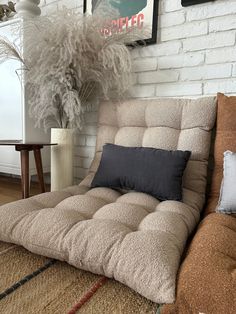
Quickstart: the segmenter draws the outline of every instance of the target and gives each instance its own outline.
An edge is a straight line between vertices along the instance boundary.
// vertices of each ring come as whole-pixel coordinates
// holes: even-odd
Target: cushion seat
[[[76,267],[113,278],[128,286],[147,298],[158,303],[173,303],[175,298],[176,277],[182,254],[188,237],[195,227],[199,220],[201,210],[205,200],[205,194],[207,167],[211,137],[211,131],[214,125],[216,108],[215,97],[197,100],[186,99],[131,100],[120,104],[106,102],[100,105],[99,125],[95,158],[91,166],[89,175],[77,186],[70,187],[62,191],[42,194],[34,197],[9,204],[0,207],[0,240],[19,244],[34,253],[65,261]],[[161,202],[155,198],[142,192],[114,190],[102,187],[90,188],[92,180],[99,164],[102,148],[105,143],[112,143],[124,146],[150,147],[171,150],[191,150],[191,156],[183,176],[183,202],[170,200]]]
[[[76,267],[114,278],[143,294],[143,284],[147,287],[152,286],[152,294],[149,290],[144,294],[148,298],[160,302],[165,302],[170,290],[174,292],[175,281],[169,282],[168,278],[170,273],[174,279],[187,237],[198,218],[198,213],[195,209],[176,201],[168,201],[160,202],[148,194],[132,191],[126,194],[107,188],[93,188],[82,194],[73,195],[74,186],[62,192],[52,192],[32,197],[28,199],[5,205],[1,207],[0,212],[2,218],[0,223],[1,239],[20,244],[35,253],[66,261]],[[166,280],[171,287],[165,287],[163,297],[156,298],[156,291],[162,291],[162,285]],[[7,212],[12,212],[17,220],[8,220]],[[172,292],[168,298],[169,303],[175,299]],[[172,261],[166,273],[167,261]],[[153,281],[154,273],[158,273],[157,278]],[[4,232],[6,225],[9,231]],[[147,266],[143,272],[143,265]],[[132,272],[132,276],[126,275]]]

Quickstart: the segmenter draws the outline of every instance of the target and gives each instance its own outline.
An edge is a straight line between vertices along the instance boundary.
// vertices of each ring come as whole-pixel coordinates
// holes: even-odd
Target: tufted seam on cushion
[[[94,213],[93,218],[105,221],[105,220],[112,221],[116,223],[121,224],[126,227],[133,231],[137,231],[139,226],[143,219],[149,215],[150,213],[145,207],[137,205],[138,204],[133,204],[118,202],[112,202],[114,203],[109,203],[100,208]],[[116,214],[119,212],[119,215]]]
[[[189,234],[191,234],[192,230],[190,225],[188,224],[186,219],[186,215],[184,215],[184,213],[172,211],[173,210],[168,210],[168,208],[162,209],[160,209],[159,205],[165,203],[163,202],[162,202],[156,206],[155,211],[156,212],[160,211],[161,212],[166,212],[175,213],[179,215],[185,223],[189,231]],[[200,220],[195,217],[198,216],[199,218],[199,211],[196,209],[186,204],[184,204],[185,208],[184,209],[185,212],[188,212],[194,220],[197,225],[198,222]],[[193,212],[197,213],[196,214],[196,216],[195,216]]]
[[[177,248],[180,258],[182,254],[182,247],[181,249],[175,241],[172,241],[172,244],[175,244],[173,245]],[[172,233],[161,230],[158,230],[159,233],[165,234],[169,234],[169,236],[173,237],[171,238],[175,238],[177,237],[172,234]],[[147,232],[153,232],[151,231],[153,230],[149,231]]]
[[[105,204],[109,204],[109,202],[106,202],[108,201],[104,199],[104,198],[91,195],[87,194],[87,191],[86,193],[81,195],[79,194],[75,195],[71,195],[70,197],[66,198],[60,202],[56,205],[53,207],[55,208],[57,207],[63,202],[71,197],[88,196],[89,197],[95,199],[101,200],[105,202],[107,203]]]
[[[137,124],[142,124],[143,128],[146,124],[145,119],[145,112],[148,105],[148,103],[147,102],[132,100],[134,99],[129,99],[128,101],[124,102],[118,103],[117,109],[118,125],[119,128],[126,126],[131,126],[129,127],[137,126]],[[139,119],[141,119],[141,123]]]
[[[190,235],[192,231],[189,226],[186,220],[186,217],[183,215],[185,214],[177,213],[170,211],[166,210],[166,212],[173,213],[179,216],[179,218],[180,216],[182,220],[186,227],[188,231],[188,235]],[[160,211],[161,212],[160,210],[156,210],[156,212]],[[193,216],[195,219],[194,215]]]
[[[165,230],[158,229],[159,232],[164,234],[168,234],[170,236],[175,239],[173,242],[178,249],[179,255],[181,256],[183,248],[183,247],[185,243],[180,243],[182,242],[178,239],[177,235],[169,231]],[[155,230],[147,230],[150,231],[154,231],[155,233]]]
[[[90,197],[95,199],[102,200],[105,202],[107,203],[105,204],[111,204],[112,202],[111,203],[107,202],[107,200],[106,199],[102,197],[96,196],[89,194],[87,193],[90,191],[92,190],[90,190],[86,192],[85,195],[91,196]]]
[[[73,209],[69,209],[72,211],[76,211],[75,212],[80,214],[80,216],[81,216],[85,219],[81,220],[78,220],[75,224],[79,223],[79,222],[87,220],[91,220],[92,219],[92,215],[91,217],[86,215],[86,214],[79,212]],[[74,225],[73,223],[72,227]]]
[[[190,130],[195,129],[199,129],[199,128],[204,131],[209,132],[211,132],[211,130],[206,130],[200,127],[195,126],[197,127],[186,128],[188,127],[184,128],[177,128],[169,126],[163,125],[159,125],[157,126],[146,127],[147,129],[158,128],[165,128],[172,129],[177,131]],[[142,128],[140,125],[139,127]],[[135,126],[137,127],[139,126]]]
[[[44,210],[45,204],[44,206],[41,202],[34,199],[34,196],[29,198],[25,201],[30,202],[30,205],[33,205],[33,209],[30,210],[24,213],[21,213],[20,216],[17,217],[14,222],[11,226],[10,228],[8,225],[8,233],[11,240],[15,239],[14,238],[13,236],[14,230],[22,220],[23,220],[31,214],[33,214],[37,212],[40,212],[43,208]],[[3,239],[7,242],[10,241],[6,238]],[[18,239],[16,239],[15,240],[18,244]]]
[[[120,223],[121,224],[127,228],[130,229],[130,232],[134,232],[138,230],[137,228],[132,228],[129,224],[122,222],[119,221],[112,218],[102,218],[92,217],[92,219],[94,219],[104,221],[109,221],[107,222],[111,221],[116,223]]]
[[[180,125],[180,129],[183,130],[183,122],[182,124],[183,120],[183,117],[184,107],[186,104],[186,100],[184,104],[181,104],[181,116]],[[180,100],[178,100],[178,102],[179,106],[180,104],[179,105]]]
[[[188,237],[192,232],[192,231],[188,224],[186,220],[186,218],[183,214],[179,214],[178,212],[178,214],[182,220],[182,221],[186,227],[188,231]]]
[[[69,251],[67,252],[71,253],[69,260],[70,264],[74,265],[78,268],[78,259],[80,262],[79,268],[83,267],[83,269],[88,270],[87,266],[92,266],[96,269],[96,273],[98,273],[98,268],[102,266],[102,270],[101,274],[106,274],[107,277],[112,277],[113,275],[109,275],[110,271],[105,269],[104,266],[110,267],[107,262],[105,265],[101,264],[98,265],[98,260],[91,257],[91,253],[89,256],[83,254],[89,249],[88,246],[84,251],[84,246],[80,247],[83,250],[79,252],[83,253],[80,255],[78,255],[78,250],[77,252],[70,251],[70,245],[64,248]],[[119,230],[119,237],[115,241],[111,239],[111,242],[106,243],[106,238],[104,246],[106,254],[106,261],[112,259],[115,261],[116,259],[116,253],[118,248],[119,250],[120,245],[128,234],[133,233],[131,229],[125,226],[119,222],[113,222],[113,226],[118,226]],[[77,233],[75,228],[79,226],[74,225],[68,234],[68,238],[76,241],[75,236]],[[101,239],[101,233],[104,237],[104,232],[107,232],[103,228],[95,229],[97,231],[95,235],[98,233],[99,238]],[[100,220],[93,219],[93,223],[92,220],[88,221],[89,225],[88,224],[89,228],[94,227],[94,221],[99,221],[103,223],[107,220]],[[86,238],[86,245],[92,243],[90,237],[90,243]],[[103,224],[101,225],[105,226],[109,226],[109,224]],[[98,258],[100,254],[105,253],[100,251],[99,252]],[[79,229],[84,233],[85,229]],[[93,233],[91,238],[95,239]],[[99,249],[96,248],[97,254]],[[75,256],[76,260],[72,257]],[[67,245],[69,244],[67,241]],[[83,264],[85,267],[84,269]],[[75,255],[76,252],[76,256]]]
[[[88,186],[84,184],[78,184],[80,185],[76,185],[76,187],[80,187],[78,186],[82,187],[87,188]],[[71,194],[70,195],[70,196],[74,196],[75,194],[74,194],[71,192],[70,192],[67,190],[68,188],[62,190],[65,191]],[[79,195],[83,195],[86,193],[86,192],[82,194]],[[77,194],[78,195],[80,194]]]
[[[175,238],[179,245],[179,249],[182,250],[183,248],[183,237],[186,238],[186,233],[189,235],[190,232],[185,220],[178,214],[180,213],[173,212],[157,211],[153,213],[153,216],[151,215],[144,218],[142,222],[139,224],[138,231],[162,231],[172,235]],[[177,227],[173,227],[173,223],[174,219],[179,225]],[[182,227],[184,224],[185,230],[183,231]],[[148,224],[149,225],[149,229],[147,229]],[[151,222],[149,221],[149,217],[151,220]],[[169,215],[166,214],[169,213]],[[161,215],[158,214],[160,213]],[[155,223],[157,222],[158,224]],[[180,227],[181,224],[181,228]]]
[[[179,146],[179,141],[181,132],[183,129],[183,125],[182,127],[183,121],[183,117],[184,105],[186,105],[186,101],[185,104],[181,104],[181,112],[180,127],[180,131],[177,143],[177,150]],[[178,99],[178,105],[180,101]],[[190,127],[189,129],[191,129]],[[190,157],[191,159],[191,156]]]
[[[204,163],[208,160],[204,159],[202,160],[196,159],[194,159],[190,157],[190,160],[188,161],[200,162]]]
[[[185,184],[183,184],[183,188],[188,191],[190,191],[200,195],[205,196],[205,193],[196,191],[196,190],[190,188],[185,186]]]
[[[40,206],[41,208],[50,207],[52,208],[58,205],[59,203],[72,196],[72,195],[70,192],[66,191],[55,191],[51,192],[48,192],[40,194],[33,196],[27,200],[37,202]],[[56,199],[56,203],[55,201]]]
[[[145,108],[144,115],[145,124],[146,130],[148,128],[147,117],[147,110],[148,106],[147,104]]]
[[[40,213],[43,208],[41,209],[33,210],[33,211],[23,214],[22,216],[18,218],[12,226],[10,230],[11,238],[16,240],[17,242],[17,239],[13,236],[15,235],[13,235],[16,228],[18,228],[19,224],[31,215],[35,215],[36,216],[32,219],[35,219],[39,213]],[[22,236],[22,235],[23,234],[19,235]]]
[[[121,195],[122,197],[121,191],[117,189],[106,188],[99,187],[95,187],[97,188],[92,188],[88,191],[87,191],[85,195],[89,197],[95,197],[99,200],[106,202],[106,204],[114,203]],[[107,194],[101,198],[101,193],[105,193],[104,192]],[[110,197],[109,193],[111,193],[115,196],[112,197],[112,194]],[[99,191],[100,195],[95,194],[93,193],[98,193]],[[118,194],[119,195],[114,195],[114,194]],[[104,190],[105,188],[105,191]]]
[[[77,212],[85,218],[85,220],[89,220],[93,219],[93,215],[99,210],[105,206],[109,204],[109,201],[107,204],[106,200],[103,199],[98,197],[89,196],[90,201],[91,200],[94,200],[96,203],[96,198],[99,201],[104,201],[102,202],[106,204],[102,204],[100,208],[95,209],[94,213],[90,213],[89,210],[90,209],[94,207],[91,206],[88,210],[88,206],[87,208],[87,212],[89,213],[87,213],[84,211],[82,212],[78,210],[79,211],[76,211],[76,209],[72,207],[70,209],[69,205],[66,209],[67,210],[73,210]],[[55,208],[59,205],[61,204],[58,204]],[[79,205],[81,205],[80,203]]]
[[[24,213],[26,214],[22,214],[22,216],[18,217],[17,221],[16,219],[14,223],[9,230],[9,238],[14,241],[14,238],[12,235],[13,235],[14,230],[16,227],[20,222],[22,220],[27,216],[28,216],[29,213]],[[15,241],[17,241],[16,243],[18,243],[17,238]],[[8,239],[8,241],[6,240],[8,243],[9,241]],[[3,238],[2,240],[4,240]]]
[[[131,232],[132,233],[139,233],[154,234],[159,233],[164,234],[168,233],[169,236],[173,238],[174,237],[175,237],[172,233],[161,230],[139,230]],[[173,243],[175,247],[176,246],[177,249],[180,256],[181,256],[181,251],[182,251],[179,247],[175,242],[176,241],[172,241],[172,245]],[[122,241],[122,243],[125,239],[130,233],[127,233],[129,234],[126,234]],[[120,246],[121,248],[121,245]]]
[[[138,208],[144,209],[147,213],[148,214],[154,212],[150,210],[146,207],[141,205],[137,205],[137,204],[133,202],[127,203],[129,202],[122,202],[116,201],[116,203],[125,204],[123,205],[127,204],[136,206]]]
[[[149,127],[145,126],[141,126],[135,125],[130,127],[128,126],[121,126],[118,130],[119,132],[120,129],[133,128],[137,128],[144,129],[145,127],[145,129]]]
[[[34,202],[36,206],[37,205],[42,208],[40,209],[42,209],[46,206],[42,204],[43,203],[37,200],[33,199],[33,197],[31,197],[27,199],[30,200],[33,204]],[[35,211],[35,210],[34,208],[33,210],[30,211]],[[37,208],[36,210],[40,210]]]
[[[190,206],[189,207],[189,212],[191,213],[195,220],[196,224],[199,222],[200,215],[198,210],[197,209]],[[193,214],[196,213],[196,216]],[[197,215],[198,218],[196,218]]]
[[[118,239],[116,242],[117,243],[111,243],[108,247],[109,252],[110,252],[112,253],[107,255],[109,255],[109,257],[108,261],[110,262],[112,258],[113,260],[115,255],[116,257],[117,253],[117,249],[118,251],[120,247],[124,240],[127,236],[129,234],[136,231],[132,231],[131,227],[125,226],[131,231],[128,233],[124,234],[124,236],[123,237]]]
[[[119,262],[119,258],[116,257],[119,256],[120,256],[120,251],[122,247],[122,245],[127,236],[130,235],[131,232],[132,234],[136,232],[139,232],[139,230],[133,231],[129,228],[130,230],[131,231],[123,236],[125,237],[121,237],[123,238],[118,240],[120,241],[117,241],[119,245],[117,245],[117,247],[114,251],[111,257],[110,256],[110,260],[113,259],[115,260],[114,265],[113,270],[116,270],[117,269],[117,265]],[[115,279],[114,275],[113,273],[113,276]]]
[[[129,205],[133,205],[137,207],[138,208],[144,209],[149,215],[150,211],[144,206],[135,204],[136,203],[122,202],[117,201],[120,199],[118,198],[115,203],[124,204],[125,206],[125,204]]]
[[[126,193],[125,193],[119,197],[116,201],[116,203],[120,203],[132,205],[137,206],[135,205],[143,206],[144,210],[145,208],[148,213],[153,213],[156,207],[160,202],[156,198],[145,193],[138,192],[134,191],[130,191]]]

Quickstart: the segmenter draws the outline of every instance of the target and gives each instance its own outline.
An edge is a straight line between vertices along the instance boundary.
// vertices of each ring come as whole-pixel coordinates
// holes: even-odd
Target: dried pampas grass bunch
[[[21,55],[21,53],[17,46],[13,43],[11,43],[6,37],[2,38],[4,37],[0,38],[0,63],[1,63],[8,60],[9,59],[18,60],[22,63],[24,63],[24,61]]]
[[[108,29],[107,21],[113,19],[112,16],[104,18],[98,12],[91,15],[84,15],[65,9],[47,17],[42,16],[23,22],[23,32],[24,36],[23,43],[24,59],[20,56],[19,51],[11,52],[12,57],[16,57],[23,63],[26,70],[24,75],[31,115],[35,118],[36,126],[46,129],[51,127],[72,128],[81,128],[84,113],[87,107],[99,97],[108,98],[112,95],[122,96],[130,86],[132,81],[131,70],[132,66],[130,48],[126,45],[140,38],[140,34],[133,30],[126,32],[114,32],[105,37],[101,30]],[[4,40],[0,40],[0,59],[2,56],[1,51]]]

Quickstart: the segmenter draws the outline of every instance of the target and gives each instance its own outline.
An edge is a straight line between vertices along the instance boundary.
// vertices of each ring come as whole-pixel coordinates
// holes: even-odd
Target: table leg
[[[22,150],[20,151],[21,157],[21,173],[22,191],[22,198],[28,198],[29,196],[29,151],[27,150]]]
[[[37,172],[38,177],[39,181],[40,188],[42,193],[45,192],[45,186],[43,172],[42,161],[40,148],[34,148],[34,155],[35,161]]]

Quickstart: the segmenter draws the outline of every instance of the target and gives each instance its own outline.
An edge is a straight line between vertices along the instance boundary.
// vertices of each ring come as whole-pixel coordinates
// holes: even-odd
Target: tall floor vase
[[[51,143],[55,143],[59,144],[51,147],[51,191],[60,190],[69,186],[73,184],[73,136],[74,130],[70,129],[52,128],[51,131]]]

